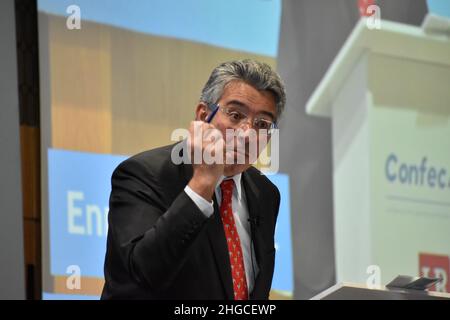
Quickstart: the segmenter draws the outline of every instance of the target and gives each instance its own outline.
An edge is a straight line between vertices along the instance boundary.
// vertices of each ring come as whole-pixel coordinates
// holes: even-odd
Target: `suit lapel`
[[[265,272],[264,267],[263,243],[262,232],[261,226],[254,225],[256,224],[251,224],[251,228],[253,243],[255,251],[256,259],[260,270],[258,275],[256,278],[253,290],[250,296],[250,299],[262,299],[257,294],[262,290],[260,289],[263,284],[263,279],[262,275]],[[258,188],[252,179],[248,171],[247,171],[242,174],[244,188],[246,196],[249,215],[252,221],[260,220],[263,212],[260,205],[261,201]]]

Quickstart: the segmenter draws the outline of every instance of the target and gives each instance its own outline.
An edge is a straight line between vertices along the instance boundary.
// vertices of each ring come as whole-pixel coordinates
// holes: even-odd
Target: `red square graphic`
[[[374,5],[376,1],[374,0],[358,0],[358,4],[360,15],[361,16],[370,16],[374,13],[369,11],[367,9],[370,5]]]
[[[442,282],[434,286],[430,289],[431,291],[450,292],[450,257],[445,255],[432,254],[428,253],[419,253],[419,272],[420,276],[436,277],[443,278]]]

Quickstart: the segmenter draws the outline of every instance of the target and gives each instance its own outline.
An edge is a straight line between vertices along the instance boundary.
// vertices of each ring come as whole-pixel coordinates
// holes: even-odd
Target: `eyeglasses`
[[[213,104],[212,107],[213,111],[216,107],[225,114],[230,122],[234,126],[241,126],[249,121],[249,115],[240,108],[238,107],[223,107],[218,104]],[[273,130],[278,128],[276,122],[267,117],[262,116],[258,116],[253,118],[252,127],[258,131],[263,130],[267,130],[267,133],[270,134],[274,131]]]

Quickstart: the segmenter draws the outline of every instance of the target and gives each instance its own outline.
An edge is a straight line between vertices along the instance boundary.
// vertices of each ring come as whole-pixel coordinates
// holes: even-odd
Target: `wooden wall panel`
[[[52,147],[80,151],[107,153],[111,153],[111,88],[110,33],[107,27],[92,23],[83,23],[83,30],[68,30],[65,26],[65,19],[60,17],[53,17],[49,19],[51,97]]]
[[[21,150],[22,164],[22,178],[23,200],[23,214],[25,219],[40,219],[41,202],[40,195],[40,154],[39,145],[40,133],[39,128],[22,125],[20,127]]]
[[[52,147],[57,148],[82,151],[131,155],[144,150],[170,143],[170,135],[175,128],[187,128],[194,116],[194,112],[203,86],[206,82],[212,69],[221,62],[239,58],[254,58],[275,66],[274,58],[226,49],[189,41],[159,37],[85,21],[80,31],[68,30],[64,27],[65,18],[49,16],[51,68],[52,132]]]
[[[27,298],[32,299],[39,299],[41,295],[41,217],[40,158],[40,132],[39,128],[26,125],[20,125],[22,179],[23,207],[24,250],[27,293]]]

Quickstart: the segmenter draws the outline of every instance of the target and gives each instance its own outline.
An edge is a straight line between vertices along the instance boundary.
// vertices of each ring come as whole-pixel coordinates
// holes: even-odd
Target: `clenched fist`
[[[225,154],[225,141],[221,132],[212,124],[201,121],[192,121],[189,130],[189,135],[187,141],[188,150],[190,150],[190,159],[193,166],[193,176],[188,184],[191,189],[208,201],[211,201],[214,193],[215,187],[218,181],[223,174],[224,170]]]

